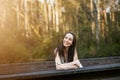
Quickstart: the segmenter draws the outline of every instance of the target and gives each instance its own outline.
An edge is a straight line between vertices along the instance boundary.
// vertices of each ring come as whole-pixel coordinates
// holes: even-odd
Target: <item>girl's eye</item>
[[[71,40],[73,39],[69,38],[70,41],[73,41]]]

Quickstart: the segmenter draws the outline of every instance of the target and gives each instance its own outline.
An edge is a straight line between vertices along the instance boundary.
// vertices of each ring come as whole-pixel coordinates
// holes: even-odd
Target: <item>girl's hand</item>
[[[76,65],[80,68],[82,68],[83,67],[79,60],[75,60],[74,63]]]

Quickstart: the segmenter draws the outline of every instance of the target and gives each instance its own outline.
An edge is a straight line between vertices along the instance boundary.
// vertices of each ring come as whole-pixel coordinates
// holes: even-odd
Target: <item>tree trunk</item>
[[[95,34],[95,22],[93,20],[93,15],[94,17],[93,10],[93,0],[91,0],[90,3],[91,15],[91,26],[92,34]]]
[[[24,9],[25,21],[25,29],[26,33],[25,31],[26,35],[25,33],[26,37],[29,37],[28,26],[28,17],[27,10],[28,12],[27,7],[27,0],[24,0]]]
[[[93,2],[94,8],[95,12],[94,10],[95,16],[95,21],[96,31],[96,35],[97,45],[97,49],[99,49],[99,21],[98,23],[99,19],[99,11],[98,6],[99,8],[98,4],[99,6],[99,0],[94,0]]]

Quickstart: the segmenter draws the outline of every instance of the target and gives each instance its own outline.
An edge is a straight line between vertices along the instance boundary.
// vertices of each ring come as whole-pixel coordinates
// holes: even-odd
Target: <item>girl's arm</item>
[[[80,67],[78,68],[82,68],[83,67],[78,58],[77,51],[76,49],[75,49],[73,62],[75,64],[78,66]]]
[[[58,53],[57,52],[55,57],[56,69],[58,70],[62,70],[75,69],[79,67],[75,64],[77,63],[73,61],[74,62],[64,63],[62,65],[60,57]]]

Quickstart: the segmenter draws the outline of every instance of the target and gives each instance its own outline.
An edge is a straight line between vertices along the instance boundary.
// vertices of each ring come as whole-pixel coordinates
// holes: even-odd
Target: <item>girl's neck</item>
[[[65,47],[64,50],[64,51],[68,52],[69,47]]]
[[[65,48],[64,51],[64,61],[67,62],[68,60],[68,49],[70,48]]]

